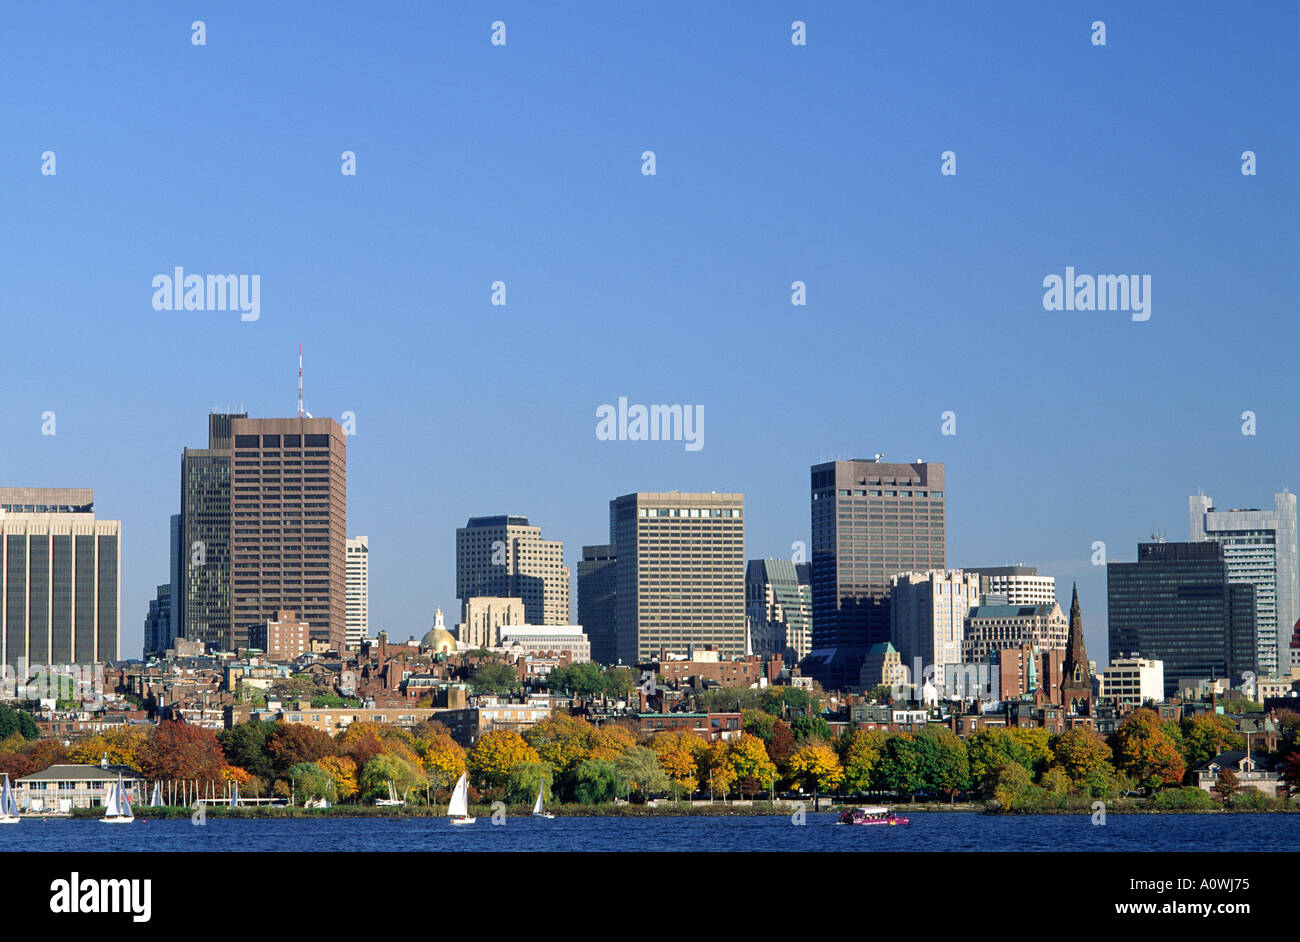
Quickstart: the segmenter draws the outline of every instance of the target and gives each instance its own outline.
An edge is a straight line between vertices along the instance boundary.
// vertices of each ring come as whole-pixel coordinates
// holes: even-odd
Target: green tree
[[[475,695],[490,694],[502,695],[516,692],[522,688],[517,668],[496,660],[490,660],[479,664],[472,673],[469,681]]]
[[[626,699],[631,697],[641,683],[641,677],[639,673],[625,666],[614,666],[606,669],[603,673],[601,679],[602,692],[611,698]]]
[[[1210,713],[1203,713],[1182,719],[1181,732],[1182,751],[1187,767],[1193,767],[1214,758],[1221,753],[1244,748],[1244,738],[1236,733],[1234,721],[1224,716]]]
[[[997,768],[994,777],[993,795],[999,806],[1005,810],[1013,810],[1022,803],[1032,786],[1028,771],[1019,762],[1007,762]]]
[[[879,764],[879,782],[886,788],[900,794],[908,794],[910,800],[920,788],[920,756],[912,734],[896,734],[888,737],[885,742],[885,748]]]
[[[742,727],[745,732],[761,739],[765,745],[770,745],[778,718],[772,714],[762,710],[748,709],[743,712]]]
[[[797,743],[802,743],[809,740],[824,741],[831,739],[832,732],[829,723],[821,717],[813,717],[799,716],[789,724]]]
[[[583,697],[594,696],[601,692],[603,684],[599,666],[591,661],[554,668],[547,677],[547,685],[554,692]]]
[[[970,788],[970,774],[968,758],[964,744],[951,730],[945,727],[926,726],[915,738],[913,744],[917,754],[919,780],[921,787],[934,793],[951,795]]]
[[[506,785],[510,801],[532,804],[535,800],[539,788],[543,790],[544,799],[549,800],[551,796],[551,789],[553,778],[553,769],[548,763],[540,761],[531,761],[518,763],[508,771]]]
[[[667,792],[671,784],[668,776],[664,771],[654,751],[642,746],[633,746],[613,761],[615,767],[628,790],[648,798],[651,794]]]
[[[265,778],[274,777],[275,771],[274,764],[266,749],[268,740],[279,724],[251,719],[251,721],[234,725],[231,729],[218,732],[217,737],[227,761],[231,765],[243,768],[250,773]]]
[[[574,770],[575,792],[578,801],[587,804],[597,804],[613,800],[624,790],[624,783],[616,766],[612,761],[596,759],[581,762]]]
[[[361,770],[359,783],[364,796],[370,798],[385,798],[389,796],[388,786],[390,781],[399,797],[404,797],[413,789],[423,788],[426,782],[426,776],[422,766],[399,756],[390,754],[379,754],[370,759]]]
[[[840,760],[844,770],[843,790],[847,793],[862,793],[875,788],[877,784],[875,777],[880,766],[887,736],[882,730],[856,730],[845,734],[838,739]]]
[[[304,802],[328,797],[331,779],[328,773],[313,762],[300,762],[287,769],[286,776],[292,783],[295,801]]]
[[[17,710],[6,704],[0,704],[0,739],[5,739],[16,733],[28,740],[38,739],[40,735],[39,728],[30,714],[22,710]]]
[[[1111,751],[1101,736],[1088,729],[1077,728],[1064,731],[1054,742],[1055,765],[1064,771],[1076,790],[1093,797],[1101,797],[1111,792],[1115,782],[1115,771],[1111,763]]]

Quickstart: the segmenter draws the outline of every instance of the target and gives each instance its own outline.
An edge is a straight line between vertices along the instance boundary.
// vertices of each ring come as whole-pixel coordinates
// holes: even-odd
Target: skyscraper
[[[249,630],[275,619],[280,609],[294,610],[311,625],[312,638],[341,649],[346,638],[346,440],[340,425],[331,418],[249,419],[246,414],[215,413],[209,416],[209,448],[185,450],[182,461],[181,537],[183,560],[181,611],[184,638],[229,649],[248,645]]]
[[[457,529],[457,594],[462,603],[462,622],[466,621],[466,604],[469,598],[483,596],[519,598],[523,600],[528,625],[567,625],[570,621],[570,571],[563,561],[563,541],[542,540],[540,527],[530,525],[526,516],[500,515],[470,518],[466,526]]]
[[[610,503],[611,539],[616,555],[616,623],[618,656],[626,665],[656,658],[661,648],[680,654],[708,645],[725,657],[745,654],[744,591],[744,495],[737,493],[638,492],[618,497]]]
[[[759,655],[778,654],[788,663],[797,663],[811,651],[812,629],[812,604],[809,566],[782,559],[767,558],[747,561],[745,582],[746,614],[749,624],[751,651]]]
[[[946,568],[944,464],[918,461],[908,464],[883,462],[879,460],[844,460],[815,465],[811,467],[813,650],[804,661],[804,671],[830,689],[858,685],[862,660],[871,645],[889,640],[889,579],[898,573]]]
[[[143,652],[145,656],[161,656],[171,644],[171,584],[157,585],[155,599],[150,601],[144,625],[144,637]]]
[[[5,664],[16,665],[20,658],[31,664],[88,664],[120,658],[120,521],[95,520],[92,489],[0,487],[0,658]]]
[[[1166,693],[1177,691],[1180,678],[1239,678],[1244,671],[1257,671],[1254,587],[1248,583],[1230,583],[1223,547],[1215,541],[1179,543],[1140,543],[1137,562],[1112,562],[1107,565],[1109,650],[1164,661]]]
[[[369,595],[368,536],[353,537],[346,540],[346,596],[347,600],[346,639],[348,648],[359,648],[362,640],[369,636],[369,623],[368,600]]]
[[[931,571],[918,573],[901,573],[891,578],[890,603],[891,641],[905,667],[915,672],[916,661],[920,661],[921,670],[932,667],[936,678],[943,679],[947,666],[961,663],[966,617],[980,602],[980,576],[962,571]]]
[[[1189,496],[1189,537],[1192,542],[1210,540],[1222,544],[1230,583],[1249,583],[1255,587],[1256,623],[1256,642],[1260,672],[1269,675],[1288,672],[1287,651],[1291,627],[1300,616],[1300,589],[1297,582],[1297,503],[1295,494],[1285,491],[1274,495],[1274,510],[1244,509],[1217,510],[1209,496],[1201,494]]]
[[[332,650],[342,650],[346,640],[346,437],[340,424],[332,418],[232,418],[233,456],[232,647],[247,646],[249,629],[277,619],[279,611],[291,610],[310,624],[311,640],[326,642]]]
[[[617,660],[616,625],[616,556],[612,544],[582,546],[582,557],[577,566],[578,620],[590,642],[592,660],[600,664],[613,664]]]
[[[1038,575],[1037,567],[1018,565],[995,567],[963,567],[964,572],[977,574],[980,578],[980,595],[1006,596],[1006,604],[1016,606],[1056,603],[1055,582],[1053,577]]]

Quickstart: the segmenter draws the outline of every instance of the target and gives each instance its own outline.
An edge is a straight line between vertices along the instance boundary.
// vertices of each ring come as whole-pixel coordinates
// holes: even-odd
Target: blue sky
[[[305,346],[307,408],[316,415],[357,415],[348,455],[349,532],[372,538],[372,627],[419,636],[439,603],[454,622],[454,530],[473,514],[522,513],[565,544],[568,561],[607,536],[607,500],[632,490],[741,490],[747,497],[747,555],[784,555],[809,533],[808,465],[835,456],[947,462],[950,566],[1025,562],[1080,586],[1090,655],[1105,658],[1105,571],[1088,563],[1095,539],[1123,560],[1155,529],[1186,539],[1186,497],[1200,486],[1223,506],[1266,506],[1281,487],[1299,488],[1297,393],[1299,21],[1295,4],[835,4],[708,4],[342,4],[26,5],[8,11],[0,67],[0,252],[5,258],[0,483],[95,488],[98,515],[123,521],[123,655],[138,656],[146,604],[167,574],[167,520],[178,504],[180,449],[204,444],[208,410],[239,405],[257,417],[293,414],[298,342]],[[259,273],[262,317],[244,324],[234,312],[154,312],[151,279],[179,265],[193,273]],[[1042,279],[1070,265],[1080,272],[1151,274],[1152,319],[1134,324],[1124,312],[1044,311]],[[596,440],[595,408],[618,400],[704,405],[706,446]],[[790,305],[791,281],[807,282],[808,306]],[[208,45],[190,45],[190,21],[204,19]],[[807,21],[807,47],[789,43],[794,19]],[[507,46],[488,43],[494,19],[507,23]],[[942,151],[956,151],[957,176],[939,174]],[[340,174],[341,151],[357,153],[357,176]],[[943,411],[957,412],[957,436],[939,434]],[[489,304],[494,280],[507,282],[507,306]],[[1257,152],[1258,176],[1240,174],[1245,149]],[[1258,434],[1241,435],[1242,411],[1257,412]],[[1089,42],[1094,19],[1106,21],[1107,46]],[[645,149],[656,151],[657,176],[640,174]],[[56,152],[57,176],[40,174],[44,150]],[[56,435],[40,434],[44,411],[56,412]]]

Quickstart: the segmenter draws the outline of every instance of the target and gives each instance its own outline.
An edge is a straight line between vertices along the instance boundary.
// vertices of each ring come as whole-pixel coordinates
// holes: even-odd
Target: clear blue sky
[[[100,517],[123,520],[123,655],[138,657],[147,603],[167,572],[168,516],[178,508],[180,449],[204,444],[209,409],[241,405],[257,417],[294,413],[297,342],[305,344],[307,408],[316,415],[357,415],[348,455],[349,532],[372,538],[372,627],[420,635],[439,603],[454,622],[454,529],[474,514],[525,513],[575,561],[582,545],[606,540],[608,499],[633,490],[741,490],[747,497],[747,556],[784,555],[809,533],[808,465],[834,456],[947,462],[950,565],[1037,563],[1065,596],[1079,579],[1090,656],[1105,659],[1105,571],[1088,564],[1094,539],[1125,560],[1154,529],[1186,539],[1186,497],[1200,487],[1226,506],[1261,506],[1297,476],[1298,157],[1297,7],[1293,4],[802,3],[707,4],[388,4],[22,4],[7,10],[0,62],[0,254],[4,259],[0,481],[8,485],[93,486]],[[250,324],[231,313],[153,311],[151,278],[180,264],[190,273],[259,273],[262,317]],[[1041,279],[1070,265],[1080,272],[1151,274],[1152,319],[1134,324],[1124,312],[1045,312]],[[595,439],[595,408],[618,400],[705,406],[705,447]],[[207,46],[190,45],[190,20],[205,19]],[[792,20],[807,21],[808,46],[790,45]],[[807,282],[808,306],[790,306],[790,283]],[[957,152],[957,176],[939,175],[941,151]],[[489,45],[492,20],[507,22],[507,46]],[[507,307],[489,305],[495,279],[507,282]],[[339,173],[343,150],[356,151],[358,176]],[[958,435],[939,434],[944,410],[958,413]],[[657,177],[639,172],[644,149],[657,152]],[[1090,44],[1092,20],[1106,21],[1107,46]],[[1258,435],[1239,433],[1245,409],[1258,413]],[[1258,176],[1240,174],[1245,149],[1257,152]],[[40,174],[42,151],[56,152],[57,176]],[[41,436],[43,411],[56,412],[57,435]]]

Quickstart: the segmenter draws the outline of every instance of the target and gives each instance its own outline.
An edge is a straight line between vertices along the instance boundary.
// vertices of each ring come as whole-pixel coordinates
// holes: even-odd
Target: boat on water
[[[149,804],[149,807],[159,807],[163,806],[160,782],[156,781],[154,786]]]
[[[374,806],[385,807],[399,807],[404,806],[406,802],[397,796],[394,786],[390,779],[388,786],[389,798],[375,799]]]
[[[468,782],[467,773],[462,773],[453,790],[448,809],[448,816],[452,825],[464,825],[476,823],[476,818],[468,814]]]
[[[543,811],[543,789],[540,785],[536,800],[530,816],[544,819],[554,819],[556,815]]]
[[[887,807],[881,806],[864,806],[859,808],[848,809],[842,812],[837,823],[855,825],[877,825],[892,826],[909,824],[909,818],[897,815]]]
[[[16,824],[20,821],[18,805],[10,783],[8,773],[4,773],[2,790],[0,790],[0,824]]]
[[[99,820],[104,823],[130,823],[134,821],[134,817],[127,791],[120,772],[116,783],[110,783],[105,815]]]

